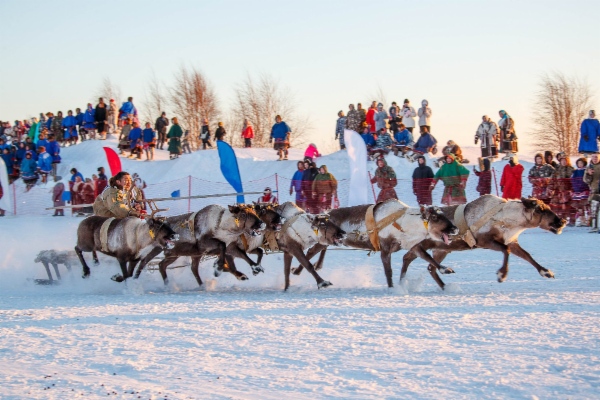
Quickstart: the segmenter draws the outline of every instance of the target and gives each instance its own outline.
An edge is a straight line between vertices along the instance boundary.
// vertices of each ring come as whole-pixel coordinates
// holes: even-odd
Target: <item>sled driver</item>
[[[132,180],[129,172],[121,171],[109,180],[109,185],[102,193],[98,195],[94,202],[93,207],[94,215],[104,217],[125,218],[129,216],[143,217],[146,213],[139,205],[131,201],[131,194]],[[131,204],[135,204],[133,207]]]

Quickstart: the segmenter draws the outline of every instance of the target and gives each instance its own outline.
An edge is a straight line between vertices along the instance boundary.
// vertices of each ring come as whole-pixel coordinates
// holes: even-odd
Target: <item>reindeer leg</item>
[[[157,247],[153,248],[141,261],[135,273],[134,279],[138,279],[141,273],[147,264],[159,254],[164,250],[162,248],[157,246]],[[133,269],[132,269],[129,276],[131,277],[132,275]]]
[[[382,261],[388,287],[391,288],[393,287],[393,283],[392,278],[393,273],[391,263],[391,253],[388,248],[385,247],[387,246],[382,246],[381,251],[381,259]]]
[[[85,278],[89,277],[90,273],[90,269],[86,263],[82,253],[82,250],[77,246],[74,247],[75,251],[82,265],[83,269],[83,276],[81,277]]]
[[[437,268],[440,273],[445,274],[451,274],[455,273],[455,271],[449,267],[445,267],[440,264],[446,257],[450,252],[445,250],[439,249],[433,249],[433,258],[438,264]]]
[[[67,261],[64,265],[65,265],[68,271],[71,272],[71,267],[72,267],[70,262]]]
[[[199,266],[201,257],[192,257],[192,261],[191,268],[193,274],[196,279],[199,286],[201,287],[203,284],[198,271]]]
[[[133,274],[136,266],[140,260],[132,260],[134,261],[129,261],[128,266],[127,275],[128,279],[129,277],[133,277]],[[139,271],[139,268],[138,269]]]
[[[261,272],[265,273],[264,272],[264,268],[261,265],[262,259],[264,255],[264,251],[260,248],[257,248],[252,251],[252,253],[257,254],[257,260],[256,262],[257,266],[252,268],[253,274],[256,275]]]
[[[54,263],[51,263],[51,265],[52,265],[54,269],[58,280],[61,280],[60,272],[59,271],[58,264]]]
[[[305,255],[301,249],[291,249],[291,254],[298,259],[298,260],[315,279],[317,283],[318,288],[326,287],[332,285],[331,282],[323,280],[315,270],[309,259]]]
[[[99,262],[97,253],[94,249],[92,252],[93,257],[94,265],[99,265]]]
[[[411,250],[406,253],[403,258],[403,265],[401,271],[400,279],[399,282],[402,282],[403,278],[404,280],[409,266],[417,257],[417,255]]]
[[[503,264],[501,268],[497,272],[497,278],[500,283],[506,280],[509,268],[509,259],[510,251],[509,247],[500,242],[490,239],[482,243],[481,246],[488,249],[502,252],[504,256]]]
[[[527,261],[534,266],[542,277],[549,278],[554,278],[554,275],[552,271],[545,268],[535,261],[531,255],[527,251],[522,248],[518,242],[513,242],[508,245],[510,252],[515,255]]]
[[[126,280],[128,276],[127,265],[127,260],[121,259],[117,259],[119,263],[122,272],[122,276],[117,274],[110,278],[116,282],[122,282]]]
[[[53,277],[52,277],[48,263],[46,261],[42,261],[42,265],[43,264],[45,268],[50,281],[53,281]]]
[[[163,280],[164,284],[167,285],[168,283],[168,279],[166,271],[168,266],[169,265],[176,261],[177,257],[171,256],[173,257],[165,257],[159,264],[159,271]]]
[[[225,268],[226,260],[226,247],[224,243],[218,240],[213,240],[214,244],[217,249],[217,261],[213,264],[214,272],[214,276],[219,277]]]
[[[234,258],[230,254],[226,254],[226,259],[228,267],[228,272],[229,272],[235,276],[238,280],[248,280],[248,277],[244,274],[238,271],[234,263]]]
[[[326,248],[321,251],[318,259],[316,264],[315,265],[315,270],[319,271],[320,270],[321,270],[323,266],[324,260],[326,254],[327,248]]]
[[[325,246],[320,244],[316,244],[316,245],[309,249],[306,255],[306,256],[309,260],[322,250],[326,250],[327,246]],[[300,264],[297,268],[292,268],[291,272],[295,275],[300,275],[304,267]],[[319,269],[323,266],[319,266],[319,268],[317,269]]]
[[[434,280],[443,291],[445,285],[437,273],[437,269],[446,270],[446,268],[441,266],[437,261],[433,258],[418,244],[410,250],[415,252],[415,254],[429,263],[428,270],[430,274]]]
[[[291,265],[293,258],[293,257],[290,253],[286,252],[284,252],[284,273],[285,283],[284,292],[285,290],[286,292],[290,285],[290,275]]]

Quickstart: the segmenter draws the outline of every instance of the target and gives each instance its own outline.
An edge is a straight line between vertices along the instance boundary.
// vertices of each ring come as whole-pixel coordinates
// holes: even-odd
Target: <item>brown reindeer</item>
[[[179,256],[190,256],[192,260],[191,270],[199,286],[203,284],[198,271],[199,265],[203,256],[212,255],[219,256],[214,266],[217,275],[224,270],[226,261],[225,254],[227,246],[237,241],[240,235],[247,233],[252,236],[257,236],[265,229],[265,225],[250,205],[238,205],[225,208],[218,205],[210,205],[196,212],[167,218],[167,221],[179,235],[180,239],[175,246],[164,253],[165,257],[159,264],[159,270],[165,284],[168,284],[167,267],[175,261]],[[238,279],[243,280],[248,279],[245,275],[238,272],[231,271]],[[142,268],[138,268],[134,277],[139,277]]]
[[[113,280],[120,282],[132,276],[135,266],[140,262],[141,269],[152,259],[166,249],[171,248],[178,239],[178,236],[164,220],[148,216],[145,220],[135,217],[130,217],[119,219],[95,216],[90,216],[80,223],[77,232],[77,243],[75,249],[83,268],[83,277],[87,278],[90,274],[90,269],[86,263],[82,253],[99,251],[117,259],[121,268],[122,274],[114,276]],[[101,230],[105,222],[107,222],[107,242],[103,244],[101,238]]]
[[[330,220],[349,233],[343,242],[344,246],[372,251],[380,251],[385,274],[388,287],[393,287],[392,275],[391,254],[402,249],[409,249],[430,263],[436,263],[422,247],[421,243],[428,238],[433,242],[450,243],[450,236],[455,234],[459,231],[450,220],[436,207],[411,208],[396,199],[391,199],[374,205],[365,205],[339,208],[329,212]],[[316,268],[321,269],[327,246],[318,245],[309,250],[306,257],[311,258],[321,252]],[[302,266],[294,269],[293,273],[297,275],[302,272]]]
[[[508,258],[511,253],[527,261],[534,266],[542,277],[554,278],[553,272],[545,268],[535,261],[531,255],[521,247],[518,241],[518,237],[524,230],[538,227],[556,234],[560,234],[567,221],[559,217],[543,202],[534,198],[508,201],[492,195],[485,195],[465,205],[444,207],[440,208],[445,215],[458,226],[460,230],[459,235],[449,244],[427,240],[420,245],[425,250],[433,249],[433,259],[440,264],[450,252],[468,250],[476,248],[483,248],[503,252],[504,258],[502,266],[497,272],[497,278],[499,282],[505,281],[508,273]],[[400,280],[404,279],[410,263],[417,257],[416,253],[411,250],[404,257]],[[428,268],[434,279],[443,290],[445,285],[437,273],[435,264],[431,263]],[[452,269],[436,266],[444,274],[455,273]]]

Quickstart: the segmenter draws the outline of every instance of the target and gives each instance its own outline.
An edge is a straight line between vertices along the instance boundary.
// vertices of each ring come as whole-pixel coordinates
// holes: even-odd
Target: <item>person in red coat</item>
[[[375,133],[376,131],[376,127],[375,123],[374,116],[377,110],[377,102],[373,101],[371,106],[367,112],[366,114],[366,118],[365,122],[369,125],[369,128],[371,133]]]
[[[502,197],[506,199],[520,199],[522,192],[522,176],[525,168],[519,163],[516,155],[512,155],[509,160],[509,164],[504,167],[500,183],[500,186],[503,193]]]
[[[250,148],[252,144],[252,140],[254,136],[253,128],[247,119],[244,119],[244,122],[242,131],[241,135],[244,140],[244,148]]]

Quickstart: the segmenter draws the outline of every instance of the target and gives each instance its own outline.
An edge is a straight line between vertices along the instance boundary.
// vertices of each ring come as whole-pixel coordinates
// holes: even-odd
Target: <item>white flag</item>
[[[7,172],[6,166],[2,158],[0,158],[0,183],[2,187],[3,195],[0,199],[0,208],[7,210],[11,210],[11,193],[9,185],[9,180]]]
[[[367,204],[369,203],[368,191],[370,187],[370,183],[367,168],[367,149],[364,141],[360,135],[356,132],[351,130],[344,130],[344,141],[346,146],[349,159],[350,182],[349,193],[348,206],[353,206]]]

